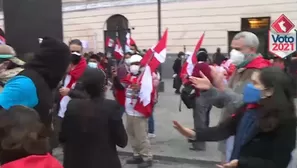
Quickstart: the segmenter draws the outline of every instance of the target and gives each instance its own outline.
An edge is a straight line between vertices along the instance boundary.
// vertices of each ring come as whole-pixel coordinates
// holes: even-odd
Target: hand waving
[[[196,134],[195,131],[191,130],[191,129],[184,127],[177,122],[178,121],[173,121],[173,127],[181,134],[185,137],[188,138],[195,138]]]
[[[209,90],[212,86],[212,84],[208,78],[200,71],[201,78],[195,77],[189,77],[190,82],[191,81],[193,86],[198,89],[205,90]]]

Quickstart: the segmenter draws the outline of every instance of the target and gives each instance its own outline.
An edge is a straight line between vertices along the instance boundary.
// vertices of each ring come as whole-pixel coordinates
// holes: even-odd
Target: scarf
[[[75,68],[70,71],[66,76],[64,80],[64,87],[66,87],[72,89],[74,88],[75,84],[77,81],[83,74],[87,66],[87,63],[85,59],[83,57],[78,64],[77,64]],[[59,111],[58,112],[58,116],[62,118],[64,118],[64,115],[67,109],[67,106],[69,102],[71,99],[69,96],[62,96],[61,98]]]
[[[75,68],[71,70],[68,74],[71,78],[69,82],[66,86],[67,88],[71,88],[76,81],[81,77],[84,72],[86,67],[87,67],[87,63],[85,59],[83,57],[78,64],[77,64]]]
[[[22,71],[23,71],[23,68],[17,67],[17,68],[6,70],[1,72],[0,75],[0,80],[3,84],[8,83],[6,82],[15,76]]]
[[[255,109],[255,107],[249,107],[248,105],[246,112],[244,112],[243,116],[241,119],[237,128],[235,137],[234,146],[231,158],[230,160],[239,159],[240,153],[242,146],[246,144],[248,142],[255,136],[258,131],[256,122],[257,120],[257,112]]]

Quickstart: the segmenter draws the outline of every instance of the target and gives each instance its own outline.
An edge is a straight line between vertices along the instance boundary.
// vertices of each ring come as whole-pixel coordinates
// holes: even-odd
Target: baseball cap
[[[24,65],[25,63],[25,62],[17,58],[16,55],[15,51],[11,46],[7,45],[0,45],[0,59],[7,59],[18,65]]]

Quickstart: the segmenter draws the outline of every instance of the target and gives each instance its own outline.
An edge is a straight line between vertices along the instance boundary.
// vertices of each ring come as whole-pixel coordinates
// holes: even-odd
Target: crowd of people
[[[78,39],[71,40],[68,45],[58,40],[46,36],[41,42],[39,51],[35,53],[33,58],[26,63],[18,59],[14,49],[4,43],[0,45],[0,79],[1,83],[0,100],[0,162],[2,168],[30,168],[40,166],[46,168],[82,168],[120,168],[121,164],[117,151],[117,146],[123,148],[130,144],[133,151],[133,156],[126,160],[126,164],[135,164],[140,168],[145,168],[153,166],[153,154],[151,150],[150,138],[155,138],[153,116],[155,104],[158,103],[158,86],[161,78],[157,69],[151,72],[152,82],[151,99],[144,110],[140,108],[142,83],[140,81],[146,68],[142,66],[143,53],[139,52],[135,44],[129,46],[130,48],[120,60],[113,60],[110,54],[98,53],[83,54],[82,42]],[[230,46],[232,50],[226,58],[218,49],[211,59],[205,48],[199,48],[197,52],[178,53],[178,57],[173,66],[175,94],[180,94],[184,103],[193,110],[194,126],[190,128],[183,126],[177,121],[173,121],[173,126],[181,135],[186,137],[192,144],[191,150],[200,151],[206,149],[205,141],[222,141],[219,149],[222,153],[224,163],[216,166],[223,168],[286,168],[293,159],[291,154],[295,148],[296,138],[296,119],[294,99],[296,95],[296,86],[292,77],[282,65],[283,60],[276,59],[272,62],[264,58],[257,50],[259,46],[259,41],[256,35],[250,32],[239,32],[234,38]],[[210,119],[209,115],[213,105],[222,109],[221,118],[217,126],[209,127]],[[63,148],[64,159],[62,164],[50,154],[57,147]],[[107,99],[105,95],[108,90],[112,90],[114,100]],[[183,68],[189,68],[191,60],[195,60],[191,71],[182,71]],[[125,127],[122,120],[124,114],[126,118]]]

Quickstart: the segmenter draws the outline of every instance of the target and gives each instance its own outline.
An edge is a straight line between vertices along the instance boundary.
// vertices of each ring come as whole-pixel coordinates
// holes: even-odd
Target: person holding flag
[[[125,90],[125,95],[116,99],[121,101],[124,105],[127,116],[127,123],[126,127],[129,139],[134,153],[133,158],[127,160],[127,164],[138,164],[138,168],[144,168],[151,167],[153,158],[151,153],[150,144],[148,136],[148,119],[152,114],[154,103],[154,97],[156,93],[156,86],[153,85],[159,82],[154,82],[152,72],[155,72],[161,63],[164,63],[166,58],[166,48],[168,32],[167,29],[157,45],[149,49],[143,57],[139,55],[133,55],[129,60],[129,73],[126,78],[120,81],[115,71],[114,72],[114,87],[119,90]]]
[[[116,70],[114,73],[114,88],[117,90],[122,90],[125,94],[121,97],[117,97],[118,102],[124,104],[121,104],[125,107],[125,111],[127,115],[127,121],[126,129],[130,143],[132,147],[133,151],[133,158],[127,160],[126,163],[129,164],[138,164],[138,168],[144,168],[152,166],[152,155],[150,149],[150,144],[147,131],[148,125],[148,119],[151,115],[152,111],[145,112],[142,110],[136,109],[136,107],[140,102],[139,94],[140,90],[140,81],[143,75],[140,70],[140,62],[142,58],[140,55],[133,55],[130,59],[129,73],[124,79],[120,80],[117,76]]]

